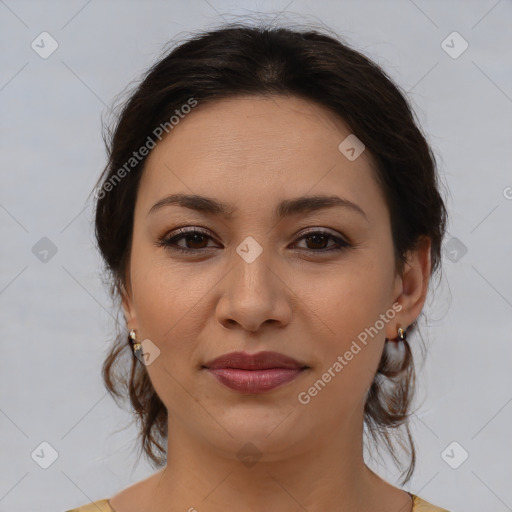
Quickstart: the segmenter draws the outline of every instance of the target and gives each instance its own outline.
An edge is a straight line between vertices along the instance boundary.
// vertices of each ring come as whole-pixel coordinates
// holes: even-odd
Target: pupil
[[[203,239],[205,238],[204,235],[198,234],[192,234],[194,235],[189,235],[189,243],[191,238],[192,238],[192,244],[197,243],[201,244],[200,243],[200,240],[199,243],[197,239]],[[192,247],[195,248],[197,247]]]
[[[319,239],[323,239],[324,243],[325,242],[326,236],[324,235],[312,235],[308,237],[309,240],[313,240],[313,244],[317,244],[318,243],[323,247],[321,247],[322,249],[325,244],[320,243],[319,240]],[[318,248],[317,246],[316,248]]]

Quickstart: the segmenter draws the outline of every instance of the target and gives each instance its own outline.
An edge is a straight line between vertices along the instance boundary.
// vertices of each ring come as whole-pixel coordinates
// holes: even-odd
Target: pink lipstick
[[[246,394],[256,394],[270,391],[297,378],[308,366],[280,353],[267,351],[254,354],[242,352],[232,352],[221,356],[203,365],[219,382],[236,391]]]

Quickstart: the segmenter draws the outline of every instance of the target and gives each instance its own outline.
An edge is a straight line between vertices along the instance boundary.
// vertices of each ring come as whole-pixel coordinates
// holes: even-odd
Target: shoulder
[[[413,498],[413,512],[451,512],[446,509],[439,507],[428,502],[416,495],[412,494]]]
[[[108,499],[102,499],[76,508],[65,511],[66,512],[115,512],[113,508],[111,507]]]

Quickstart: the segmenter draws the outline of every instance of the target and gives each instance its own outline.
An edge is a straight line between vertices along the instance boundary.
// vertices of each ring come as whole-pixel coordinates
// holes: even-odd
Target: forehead
[[[382,198],[374,177],[374,161],[367,150],[351,162],[337,147],[351,132],[350,127],[327,109],[300,98],[276,96],[268,97],[250,96],[217,101],[203,105],[199,104],[175,126],[172,130],[149,154],[139,189],[140,200],[147,209],[165,193],[181,192],[215,196],[227,202],[256,207],[277,197],[305,195],[310,192],[328,194],[339,193],[357,203],[379,202]]]

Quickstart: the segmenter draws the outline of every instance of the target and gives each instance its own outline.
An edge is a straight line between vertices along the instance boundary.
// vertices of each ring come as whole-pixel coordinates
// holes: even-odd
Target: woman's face
[[[366,150],[359,155],[340,145],[352,131],[323,108],[294,97],[245,97],[196,106],[150,153],[137,195],[125,307],[129,328],[134,328],[150,354],[146,368],[156,391],[169,412],[169,436],[186,436],[234,457],[248,441],[270,458],[307,451],[315,444],[349,433],[350,444],[362,433],[362,416],[366,393],[374,378],[386,337],[395,339],[397,327],[411,324],[422,306],[408,307],[402,278],[396,276],[389,214],[382,193],[375,180],[370,153]],[[250,378],[249,370],[217,370],[205,368],[212,359],[233,351],[251,354],[269,350],[295,359],[303,369],[258,370],[259,377]],[[152,210],[153,205],[174,194],[206,197],[208,201],[188,200],[189,207],[172,202]],[[202,233],[174,239],[174,245],[158,246],[160,240],[176,236],[178,228]],[[317,196],[341,199],[327,207],[323,199],[311,200]],[[224,208],[195,209],[215,202]]]

